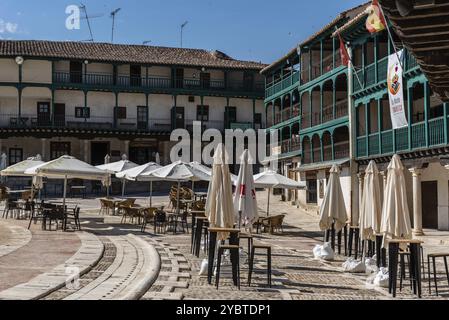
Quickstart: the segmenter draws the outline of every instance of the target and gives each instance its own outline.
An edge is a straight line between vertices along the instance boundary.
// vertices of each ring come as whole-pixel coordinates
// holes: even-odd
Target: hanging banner
[[[387,78],[387,82],[389,97],[391,116],[392,125],[393,129],[397,129],[409,126],[406,116],[405,106],[404,102],[403,83],[403,70],[399,59],[403,60],[402,59],[404,50],[400,50],[397,54],[395,53],[389,56],[388,71]]]

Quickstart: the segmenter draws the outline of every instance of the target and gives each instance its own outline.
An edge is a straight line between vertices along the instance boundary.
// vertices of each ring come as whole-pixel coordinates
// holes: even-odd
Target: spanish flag
[[[373,0],[372,5],[367,8],[367,13],[368,11],[369,15],[366,22],[366,26],[369,32],[372,33],[376,33],[382,31],[386,29],[386,21],[379,4],[377,0]]]

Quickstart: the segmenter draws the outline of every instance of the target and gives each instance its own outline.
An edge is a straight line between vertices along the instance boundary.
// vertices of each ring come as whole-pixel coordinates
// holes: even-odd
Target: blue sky
[[[365,2],[364,0],[279,0],[275,1],[257,0],[122,0],[81,0],[87,7],[90,16],[104,15],[91,20],[95,41],[110,42],[112,21],[108,15],[115,7],[123,10],[117,15],[115,38],[115,43],[140,44],[151,39],[151,45],[170,46],[180,46],[180,26],[184,21],[188,21],[184,34],[184,47],[221,50],[235,58],[270,63],[285,54],[299,42],[322,27],[342,11]],[[82,41],[90,38],[86,22],[82,21],[80,30],[66,30],[65,25],[66,15],[65,10],[68,5],[79,5],[78,1],[54,0],[0,0],[0,39],[34,39]]]

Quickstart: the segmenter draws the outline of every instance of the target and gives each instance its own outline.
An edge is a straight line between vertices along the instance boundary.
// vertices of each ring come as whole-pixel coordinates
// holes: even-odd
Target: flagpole
[[[343,44],[345,49],[347,58],[349,61],[349,63],[355,75],[360,86],[360,88],[364,89],[364,84],[363,86],[354,65],[352,61],[352,57],[349,55],[347,46],[346,45],[346,44],[341,36],[341,35],[338,31],[338,36],[340,40],[341,44]]]
[[[402,69],[403,71],[404,69],[404,67],[402,62],[400,58],[397,50],[395,44],[390,28],[385,15],[381,4],[378,4],[378,6],[382,15],[388,35],[392,44],[399,63]]]

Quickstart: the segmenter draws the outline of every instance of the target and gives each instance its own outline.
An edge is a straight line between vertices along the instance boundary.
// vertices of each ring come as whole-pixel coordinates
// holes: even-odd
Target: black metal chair
[[[58,230],[60,220],[62,224],[63,229],[65,225],[66,215],[64,208],[62,207],[57,206],[49,210],[44,211],[43,216],[43,229],[47,231],[47,219],[49,222],[49,231],[51,231],[52,221],[56,221],[56,230]]]
[[[10,217],[10,212],[12,218],[17,217],[20,213],[20,208],[17,202],[18,201],[16,201],[12,199],[8,199],[6,203],[4,212],[2,217],[7,220],[9,215]]]
[[[166,233],[167,223],[168,223],[167,219],[167,215],[164,211],[160,210],[156,210],[158,211],[155,211],[154,222],[154,226],[155,234],[159,233]]]
[[[64,230],[67,230],[67,225],[68,221],[73,221],[75,224],[75,229],[81,231],[80,218],[79,220],[80,209],[79,207],[75,207],[77,208],[73,209],[73,213],[67,212],[65,217],[64,224]]]

